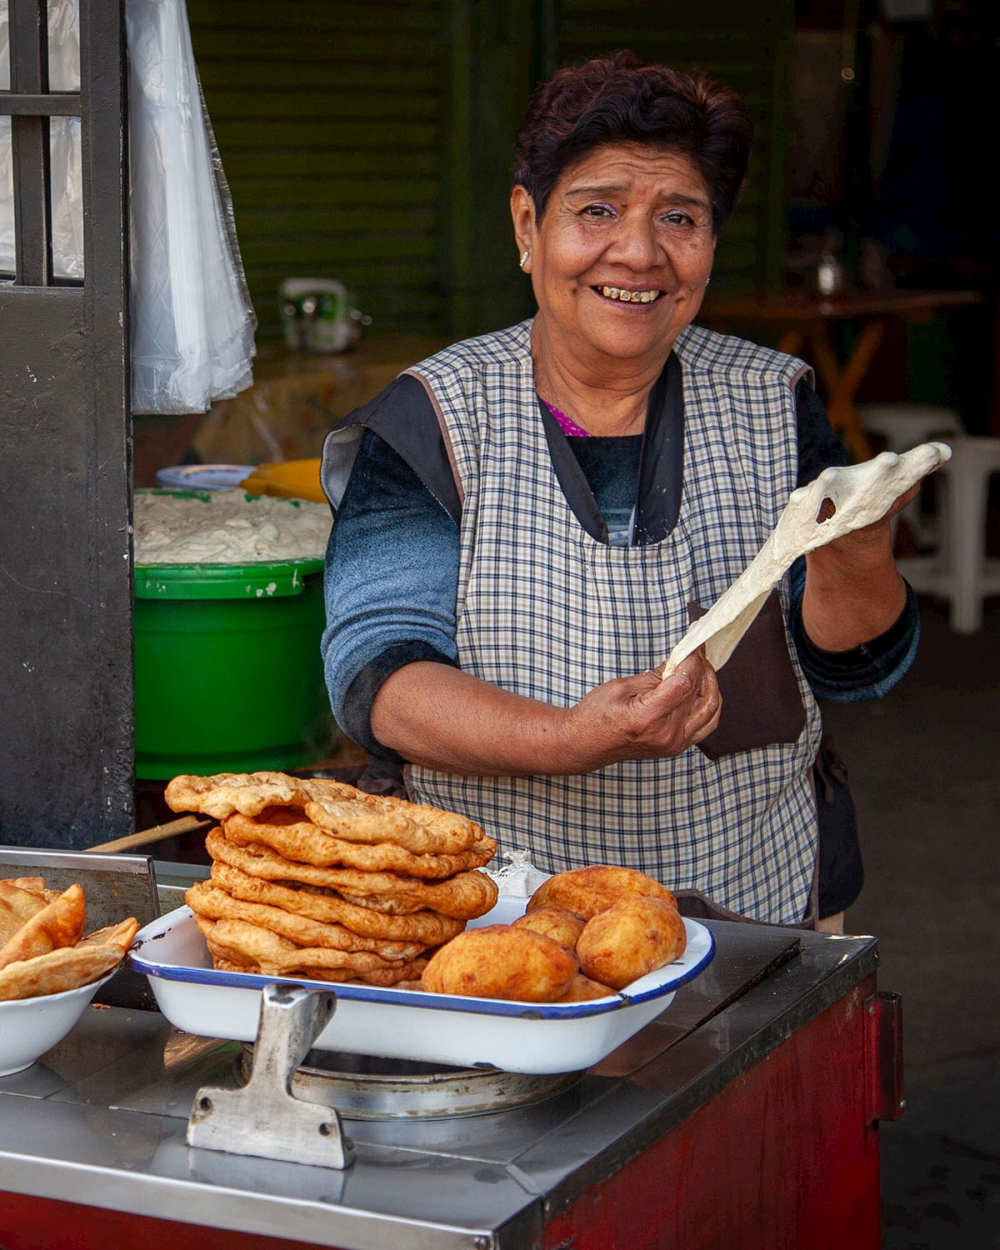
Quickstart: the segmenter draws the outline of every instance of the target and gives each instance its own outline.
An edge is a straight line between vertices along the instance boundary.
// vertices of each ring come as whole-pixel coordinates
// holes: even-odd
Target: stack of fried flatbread
[[[164,795],[173,811],[199,811],[221,822],[205,840],[213,861],[210,879],[193,885],[185,895],[217,969],[406,988],[416,987],[431,954],[494,906],[498,892],[495,883],[479,869],[493,858],[497,846],[475,823],[456,814],[386,796],[371,795],[346,784],[323,778],[304,779],[277,772],[174,777]]]
[[[46,888],[44,878],[37,877],[0,880],[0,1002],[63,992],[93,982],[120,963],[138,929],[138,921],[133,917],[85,936],[85,900],[83,888],[77,883],[62,892]]]

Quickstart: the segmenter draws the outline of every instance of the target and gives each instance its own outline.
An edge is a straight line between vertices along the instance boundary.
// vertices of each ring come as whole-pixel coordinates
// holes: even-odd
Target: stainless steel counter
[[[548,1221],[637,1157],[861,983],[874,983],[877,944],[871,937],[840,938],[764,927],[710,922],[717,942],[717,958],[704,974],[680,991],[665,1013],[565,1092],[531,1106],[476,1117],[410,1121],[344,1121],[358,1156],[345,1172],[187,1148],[186,1123],[197,1088],[230,1079],[239,1046],[177,1032],[157,1012],[93,1006],[67,1038],[26,1072],[0,1080],[0,1191],[346,1250],[486,1250],[541,1246]]]

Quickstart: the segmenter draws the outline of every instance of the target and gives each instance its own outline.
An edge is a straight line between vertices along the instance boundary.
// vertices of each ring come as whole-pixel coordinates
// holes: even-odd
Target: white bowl
[[[65,1037],[74,1026],[99,989],[114,973],[116,969],[96,981],[64,992],[10,1001],[0,1001],[0,1077],[11,1075],[25,1069]]]

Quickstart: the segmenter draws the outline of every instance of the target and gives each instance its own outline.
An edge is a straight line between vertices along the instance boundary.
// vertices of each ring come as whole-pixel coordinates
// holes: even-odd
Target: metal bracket
[[[344,1135],[337,1110],[298,1099],[291,1092],[291,1079],[336,1010],[336,995],[332,992],[306,990],[300,987],[270,984],[261,991],[261,1009],[250,1077],[243,1089],[236,1090],[205,1086],[196,1095],[187,1130],[187,1144],[192,1147],[339,1169],[347,1168],[354,1159],[353,1143]]]
[[[905,1105],[903,1083],[902,1008],[901,995],[880,990],[864,1002],[865,1083],[866,1117],[869,1124],[879,1120],[897,1120],[902,1116]]]

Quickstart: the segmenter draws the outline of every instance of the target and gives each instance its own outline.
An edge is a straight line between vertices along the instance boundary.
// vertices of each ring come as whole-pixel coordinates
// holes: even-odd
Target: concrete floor
[[[984,631],[965,637],[949,632],[943,604],[923,604],[921,648],[913,669],[886,699],[873,703],[824,707],[825,722],[850,770],[866,865],[866,886],[847,918],[847,931],[879,937],[881,989],[902,993],[906,1110],[900,1121],[882,1124],[884,1250],[1000,1250],[1000,845],[1000,603],[989,603]]]

